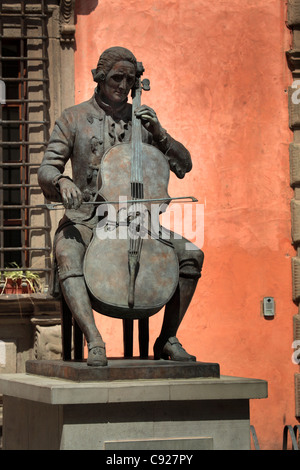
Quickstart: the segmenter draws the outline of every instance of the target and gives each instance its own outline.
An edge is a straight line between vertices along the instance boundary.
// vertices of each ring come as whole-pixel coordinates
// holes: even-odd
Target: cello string
[[[139,78],[139,87],[135,91],[135,95],[133,98],[133,134],[132,138],[133,142],[133,151],[131,165],[131,191],[132,199],[141,199],[143,191],[142,190],[142,185],[143,181],[142,174],[142,144],[141,121],[135,117],[134,111],[140,106],[141,100],[141,84]],[[133,215],[136,229],[136,233],[133,240],[130,238],[130,251],[138,255],[140,254],[141,244],[139,235],[137,235],[141,214],[141,203],[133,204]]]

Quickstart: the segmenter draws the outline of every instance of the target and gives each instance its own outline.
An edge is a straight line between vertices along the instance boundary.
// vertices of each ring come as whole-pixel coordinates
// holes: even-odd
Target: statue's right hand
[[[62,199],[63,204],[66,209],[78,209],[80,206],[82,202],[82,194],[80,190],[74,183],[74,182],[67,178],[61,178],[58,182]]]

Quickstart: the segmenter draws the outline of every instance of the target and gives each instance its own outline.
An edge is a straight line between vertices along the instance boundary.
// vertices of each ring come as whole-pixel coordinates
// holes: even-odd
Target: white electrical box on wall
[[[273,297],[264,297],[263,302],[263,315],[266,317],[274,317],[275,315],[275,302]]]

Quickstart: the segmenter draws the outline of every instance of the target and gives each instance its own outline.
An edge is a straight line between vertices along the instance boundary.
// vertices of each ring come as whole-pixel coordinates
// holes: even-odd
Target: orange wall
[[[288,127],[287,88],[291,81],[284,54],[289,47],[289,33],[285,25],[285,0],[225,0],[214,2],[207,0],[150,0],[146,2],[131,0],[112,2],[108,0],[87,0],[77,4],[75,71],[76,103],[90,98],[94,88],[90,70],[96,66],[99,54],[106,48],[115,45],[128,46],[143,63],[151,83],[151,92],[143,96],[143,102],[154,107],[163,126],[177,139],[189,148],[194,162],[193,171],[182,180],[171,177],[170,190],[171,195],[193,195],[205,204],[204,270],[195,296],[178,335],[184,346],[201,361],[219,362],[222,374],[266,379],[269,385],[269,398],[251,401],[251,423],[255,426],[262,449],[281,449],[283,424],[294,424],[294,373],[299,370],[292,362],[292,319],[297,310],[292,301],[291,258],[295,254],[291,244],[290,201],[293,195],[289,185],[289,168],[288,145],[293,139]],[[122,336],[121,321],[102,317],[96,317],[110,356],[122,355]],[[260,304],[264,296],[274,296],[276,303],[276,317],[267,321],[261,314]],[[162,317],[161,312],[150,319],[151,347],[159,331]]]

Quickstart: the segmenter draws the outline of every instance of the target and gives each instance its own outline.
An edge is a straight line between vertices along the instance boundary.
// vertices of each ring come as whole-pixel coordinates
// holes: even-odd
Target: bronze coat
[[[92,98],[78,105],[73,106],[65,110],[56,122],[52,133],[42,162],[38,172],[38,180],[46,199],[55,202],[62,201],[57,182],[63,175],[66,163],[71,159],[72,171],[72,180],[82,192],[84,201],[92,200],[97,191],[97,177],[102,158],[106,150],[116,143],[122,141],[127,142],[131,140],[131,104],[126,104],[119,113],[115,114],[108,106],[105,110],[99,105],[94,94]],[[192,167],[190,154],[186,148],[166,133],[166,139],[159,143],[154,142],[151,135],[145,128],[142,133],[143,142],[155,145],[163,152],[169,163],[171,169],[179,178],[183,178],[186,172],[190,171]],[[81,223],[88,218],[92,211],[92,206],[83,205],[77,210],[66,209],[66,215],[71,221]]]

